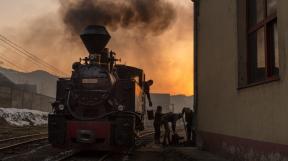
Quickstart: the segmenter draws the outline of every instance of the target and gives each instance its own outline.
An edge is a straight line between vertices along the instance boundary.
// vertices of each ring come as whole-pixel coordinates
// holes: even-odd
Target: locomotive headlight
[[[119,105],[118,108],[119,111],[123,111],[124,110],[124,106],[123,105]]]
[[[63,104],[61,104],[58,106],[59,110],[63,111],[65,107]]]

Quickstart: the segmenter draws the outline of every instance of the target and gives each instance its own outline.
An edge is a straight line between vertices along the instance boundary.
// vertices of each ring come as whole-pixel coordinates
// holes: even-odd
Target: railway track
[[[90,159],[97,161],[104,161],[111,155],[110,153],[98,154],[93,156],[89,156],[93,158],[86,159],[88,158],[86,157],[90,155],[89,154],[87,155],[81,154],[81,152],[73,150],[69,150],[62,152],[55,156],[44,160],[47,161],[81,161],[92,160]]]
[[[148,143],[152,141],[151,138],[146,138],[154,134],[154,131],[145,131],[138,135],[135,145],[129,149],[126,153],[120,154],[109,153],[99,154],[99,156],[94,156],[93,160],[98,161],[104,161],[115,160],[115,158],[121,158],[123,158],[119,160],[126,161],[129,161],[129,154],[130,156],[133,152],[135,150],[139,147]],[[83,161],[87,160],[84,158],[81,158],[81,155],[78,154],[81,152],[73,150],[70,150],[63,152],[58,155],[44,161]],[[86,159],[88,160],[90,159]],[[120,159],[116,159],[118,160]]]
[[[113,154],[109,154],[102,159],[97,160],[100,161],[105,161],[114,160],[116,159],[114,158],[118,158],[116,160],[126,161],[129,161],[130,159],[130,155],[133,154],[134,151],[138,148],[145,145],[146,144],[150,143],[153,139],[153,138],[148,137],[154,134],[154,131],[145,131],[147,132],[142,132],[138,137],[136,141],[134,146],[129,149],[127,153],[122,154],[121,156],[116,156],[118,157],[113,156]]]
[[[1,130],[29,130],[37,128],[48,128],[48,126],[43,126],[45,125],[41,126],[29,126],[25,127],[27,126],[21,127],[0,127]]]
[[[47,133],[44,133],[40,134],[36,134],[28,135],[17,137],[10,138],[6,139],[0,140],[0,152],[7,151],[5,150],[10,150],[18,147],[24,145],[32,143],[41,141],[49,139],[48,138]]]
[[[4,140],[7,139],[21,136],[28,135],[38,134],[47,133],[47,126],[31,126],[27,127],[0,127],[0,140]]]
[[[140,133],[139,137],[141,138],[152,135],[155,133],[153,130],[148,130],[150,131],[147,131]]]

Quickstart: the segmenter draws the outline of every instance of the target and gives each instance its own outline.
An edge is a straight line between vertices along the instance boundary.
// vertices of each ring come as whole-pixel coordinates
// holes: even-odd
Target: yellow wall
[[[288,4],[288,0],[278,0],[278,26],[279,38],[280,60],[280,81],[270,83],[244,89],[237,90],[238,84],[238,69],[237,15],[237,0],[200,0],[199,30],[198,32],[199,36],[198,41],[199,45],[198,54],[198,79],[199,83],[198,88],[198,124],[199,130],[251,139],[276,143],[288,144],[288,58],[287,54],[288,50],[288,12],[287,8]]]

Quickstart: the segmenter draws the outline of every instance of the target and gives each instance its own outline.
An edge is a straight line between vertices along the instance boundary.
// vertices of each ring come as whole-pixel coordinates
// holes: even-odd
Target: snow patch
[[[8,108],[0,108],[0,118],[2,118],[8,123],[11,125],[18,126],[26,126],[30,125],[34,126],[47,124],[48,120],[48,112],[44,112],[35,110],[24,109]]]

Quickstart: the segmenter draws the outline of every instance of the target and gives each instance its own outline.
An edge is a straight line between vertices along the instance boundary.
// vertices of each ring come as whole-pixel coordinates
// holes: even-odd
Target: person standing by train
[[[170,113],[163,114],[161,119],[161,123],[163,124],[165,131],[163,141],[163,145],[171,144],[172,142],[170,135],[170,130],[169,123],[171,123],[172,130],[173,134],[173,136],[178,136],[176,132],[176,127],[177,119],[178,121],[181,117],[182,119],[182,114],[180,113],[181,114],[176,113],[168,112]]]
[[[161,124],[162,110],[162,106],[157,106],[157,108],[155,114],[154,121],[153,123],[155,132],[154,136],[155,144],[160,144],[161,128]]]
[[[195,115],[194,111],[191,111],[193,110],[187,107],[185,107],[184,109],[183,107],[182,114],[186,115],[185,116],[185,119],[186,125],[185,125],[187,137],[187,143],[192,144],[190,145],[195,146],[196,144],[196,133],[194,124],[195,124],[193,120],[194,120]]]
[[[145,82],[144,85],[144,92],[146,93],[149,103],[150,108],[152,105],[152,103],[150,95],[150,86],[154,85],[153,84],[153,80],[149,80]]]
[[[169,145],[171,143],[170,134],[169,119],[171,113],[164,113],[166,114],[162,114],[160,122],[160,124],[164,126],[164,135],[162,144],[165,145],[167,145],[167,141]]]

